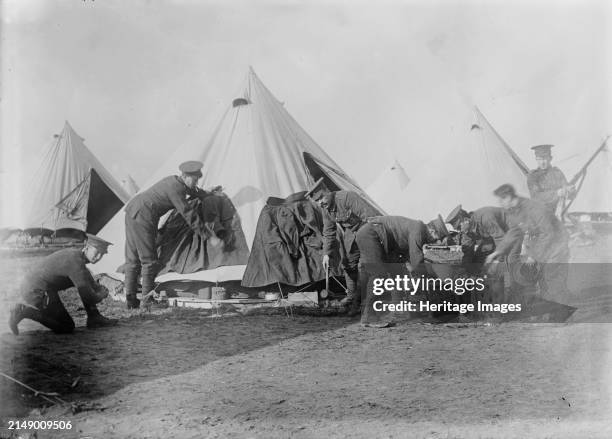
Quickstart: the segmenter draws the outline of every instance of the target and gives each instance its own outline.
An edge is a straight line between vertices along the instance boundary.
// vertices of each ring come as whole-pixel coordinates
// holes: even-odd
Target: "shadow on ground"
[[[6,333],[0,335],[1,371],[39,391],[59,393],[68,402],[94,399],[114,392],[130,384],[183,373],[219,359],[258,349],[309,333],[321,333],[321,344],[325,343],[323,332],[340,328],[354,322],[348,318],[338,317],[333,318],[277,315],[258,315],[211,318],[209,313],[196,310],[175,310],[161,315],[139,314],[123,320],[116,327],[91,330],[79,327],[73,335],[58,335],[46,330],[29,331],[16,336]],[[0,381],[0,391],[3,400],[0,417],[24,416],[30,409],[44,405],[45,401],[31,392],[2,377]]]

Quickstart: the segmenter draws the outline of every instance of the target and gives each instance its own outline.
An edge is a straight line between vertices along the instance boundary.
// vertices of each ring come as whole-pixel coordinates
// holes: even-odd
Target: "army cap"
[[[551,152],[551,148],[555,146],[553,145],[537,145],[530,148],[534,151],[536,157],[548,158],[552,157]]]
[[[311,188],[304,196],[307,197],[312,197],[317,193],[321,191],[326,189],[326,187],[324,183],[323,184],[324,177],[320,177],[314,184]]]
[[[179,169],[182,173],[186,174],[202,176],[202,174],[201,170],[203,166],[203,163],[199,161],[188,161],[184,162],[179,165]]]
[[[445,222],[451,224],[454,222],[462,216],[466,216],[469,214],[464,210],[462,209],[462,205],[459,205],[453,209],[448,215]]]
[[[95,248],[101,253],[103,253],[103,254],[108,252],[108,246],[113,245],[113,244],[92,234],[87,233],[87,239],[86,244]]]

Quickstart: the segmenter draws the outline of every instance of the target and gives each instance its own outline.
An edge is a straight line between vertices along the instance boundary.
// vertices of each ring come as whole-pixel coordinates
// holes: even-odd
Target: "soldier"
[[[87,240],[82,250],[71,248],[60,250],[49,255],[38,262],[29,272],[26,278],[20,287],[23,302],[11,307],[9,325],[12,332],[18,336],[18,323],[25,318],[36,321],[49,328],[56,333],[72,333],[76,325],[62,303],[58,293],[73,286],[77,289],[87,315],[87,328],[95,328],[114,325],[118,320],[103,317],[95,306],[108,295],[108,289],[94,281],[92,275],[85,265],[89,263],[95,264],[105,254],[110,243],[87,233]]]
[[[486,256],[493,252],[502,241],[509,228],[507,222],[506,215],[503,209],[499,207],[486,206],[469,213],[462,209],[462,205],[458,205],[446,218],[446,222],[452,225],[455,230],[459,232],[459,240],[458,244],[462,245],[464,253],[468,255],[468,262],[473,263],[484,263]],[[507,259],[511,262],[517,260],[520,255],[522,240],[519,240],[509,252]]]
[[[405,263],[409,271],[415,273],[425,273],[423,248],[424,244],[436,243],[448,235],[444,222],[439,218],[426,224],[421,221],[399,216],[379,216],[369,218],[356,239],[361,253],[361,260],[364,264],[389,263]]]
[[[159,268],[156,241],[159,219],[171,209],[175,209],[185,220],[194,231],[203,237],[207,235],[205,226],[197,211],[192,208],[187,201],[190,196],[194,197],[201,196],[202,191],[198,191],[197,182],[202,176],[201,170],[203,163],[196,161],[183,162],[179,167],[181,176],[169,176],[163,179],[148,189],[138,194],[129,201],[125,209],[126,243],[125,283],[126,299],[128,309],[139,308],[140,302],[136,296],[137,283],[138,277],[142,271],[142,291],[144,295],[154,289],[154,282]]]
[[[527,263],[532,264],[536,262],[542,264],[542,276],[539,283],[540,287],[540,293],[544,299],[553,292],[561,298],[568,294],[567,287],[567,264],[569,259],[568,234],[561,222],[548,207],[537,201],[518,196],[513,186],[505,184],[494,190],[494,195],[498,197],[501,206],[506,212],[507,221],[509,228],[504,237],[495,250],[487,258],[485,262],[489,263],[510,252],[523,237],[527,234],[526,246],[529,257]]]
[[[531,198],[545,204],[554,213],[557,209],[559,202],[564,200],[564,198],[572,194],[575,190],[574,186],[569,185],[565,176],[559,168],[551,166],[552,157],[551,152],[552,145],[538,145],[531,148],[534,151],[537,164],[537,169],[530,171],[527,179],[527,183]]]
[[[398,216],[380,216],[367,219],[367,223],[361,228],[356,238],[357,244],[360,250],[360,262],[359,281],[361,292],[362,314],[362,323],[370,325],[373,315],[370,307],[373,297],[368,289],[369,279],[373,276],[392,276],[403,273],[404,267],[413,275],[425,275],[427,271],[424,264],[424,257],[423,248],[425,244],[437,242],[449,235],[441,216],[426,225],[421,221]],[[378,314],[378,321],[382,318],[382,314]],[[387,322],[383,322],[382,326],[386,326]]]
[[[323,267],[327,270],[329,266],[329,260],[335,247],[338,243],[337,236],[337,225],[339,225],[343,234],[342,247],[344,251],[343,266],[347,288],[347,297],[343,300],[342,305],[351,305],[350,316],[358,313],[360,296],[357,292],[358,272],[360,253],[356,238],[367,218],[381,215],[381,213],[355,192],[342,190],[338,191],[330,191],[323,182],[321,177],[305,195],[319,205],[323,212]]]

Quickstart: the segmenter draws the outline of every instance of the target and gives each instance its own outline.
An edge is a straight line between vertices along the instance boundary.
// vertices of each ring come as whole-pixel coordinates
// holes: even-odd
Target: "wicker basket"
[[[462,262],[464,254],[460,245],[430,245],[426,244],[423,248],[424,258],[426,262],[441,264],[460,265]]]

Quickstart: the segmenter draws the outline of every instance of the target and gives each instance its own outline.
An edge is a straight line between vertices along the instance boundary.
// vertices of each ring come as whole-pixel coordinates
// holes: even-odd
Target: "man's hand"
[[[213,226],[209,223],[205,223],[205,227],[210,245],[215,248],[220,246],[224,243],[223,242],[216,234],[213,228]]]
[[[329,268],[329,255],[324,255],[322,261],[323,268],[327,271]]]
[[[496,250],[495,252],[494,252],[487,256],[485,263],[488,264],[489,264],[495,261],[500,255]]]
[[[109,289],[104,285],[100,284],[99,280],[94,287],[94,295],[96,299],[96,303],[98,303],[107,297],[108,297],[109,293]]]

